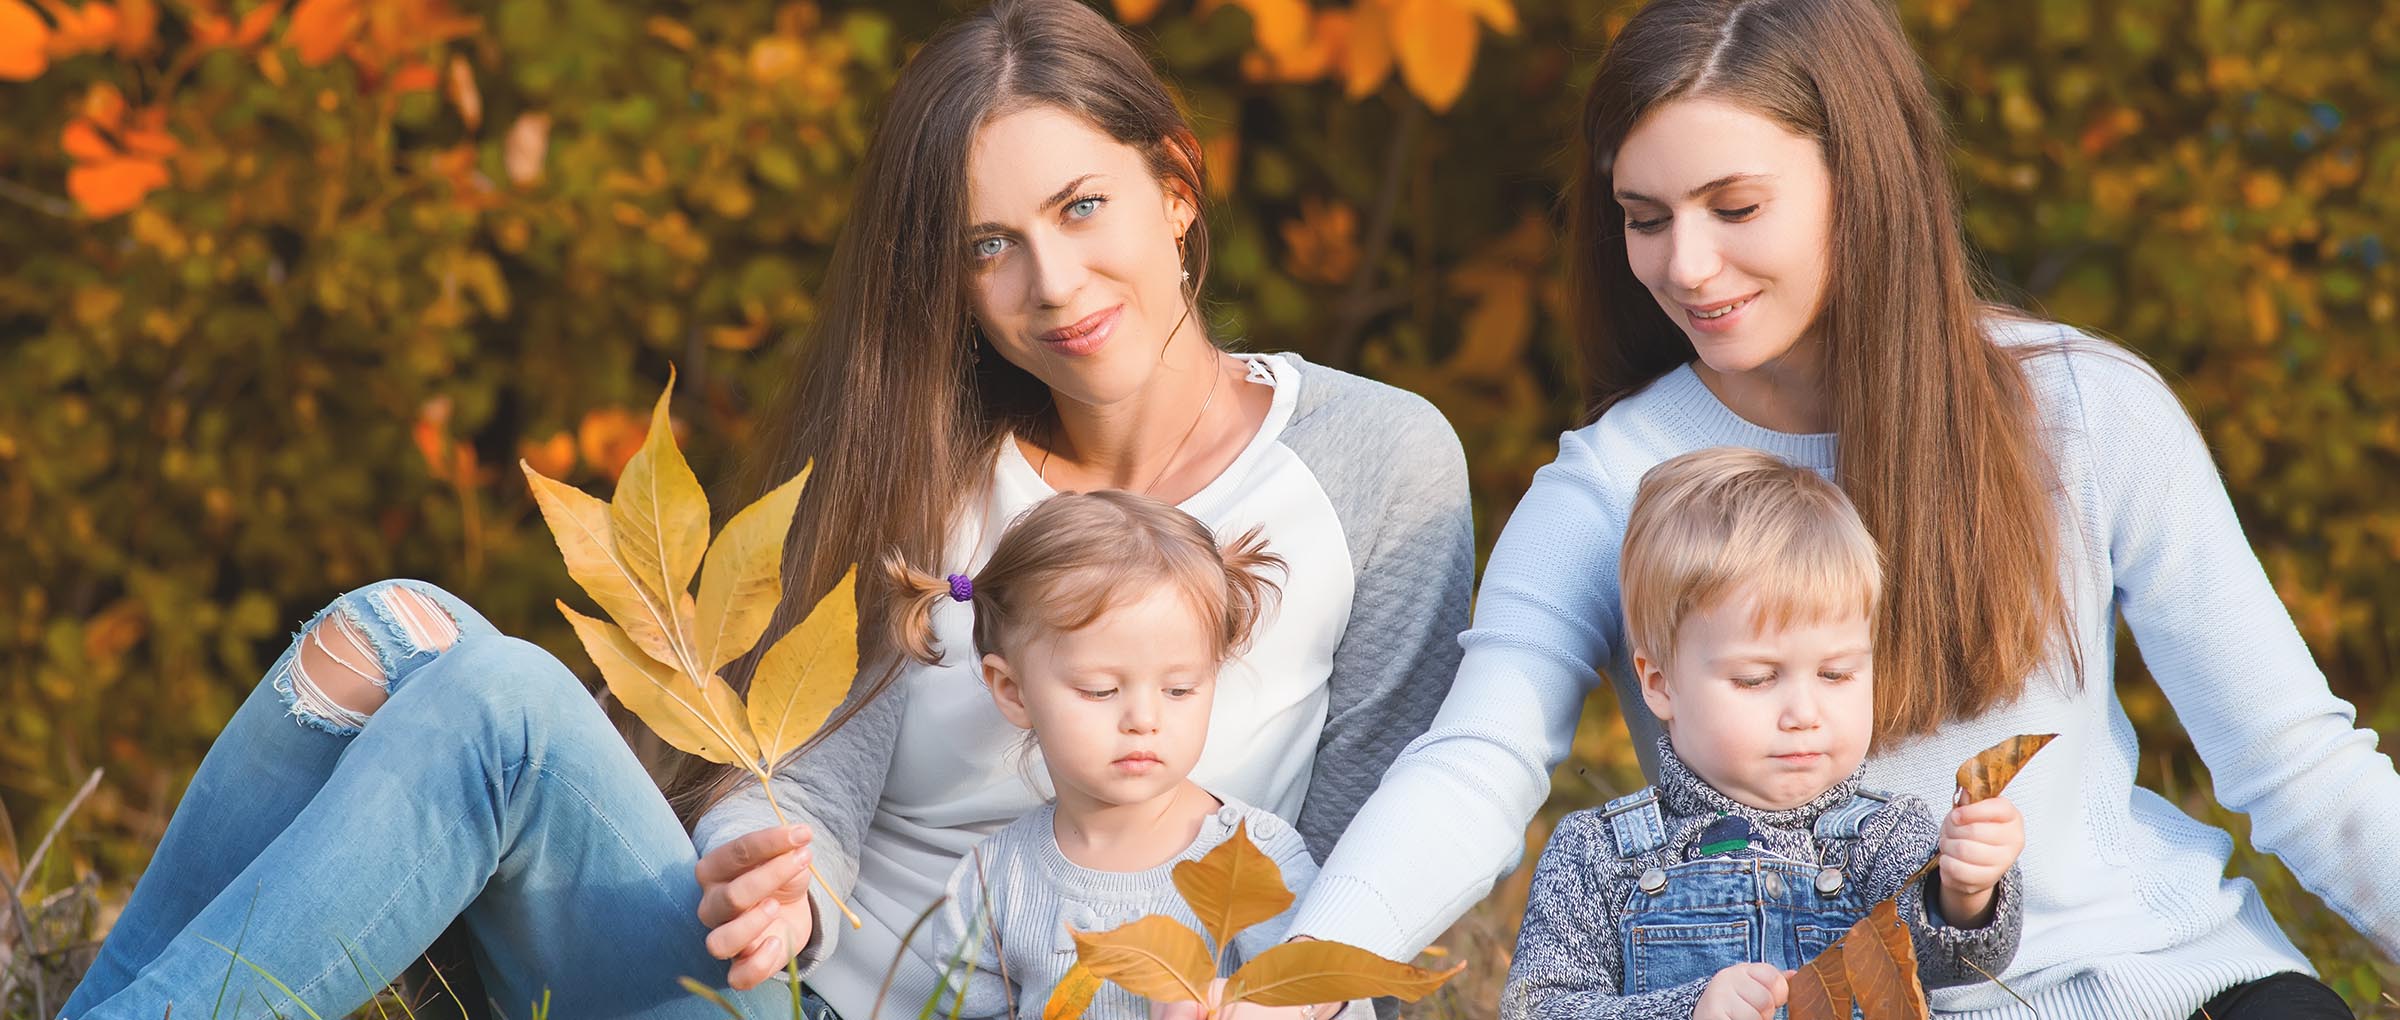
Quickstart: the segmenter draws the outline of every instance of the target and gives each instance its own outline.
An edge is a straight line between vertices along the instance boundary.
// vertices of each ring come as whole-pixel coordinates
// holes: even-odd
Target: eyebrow
[[[1686,197],[1695,199],[1704,195],[1735,184],[1773,179],[1775,175],[1763,173],[1741,173],[1737,172],[1714,179],[1690,190]],[[1655,204],[1664,204],[1651,197],[1634,192],[1620,189],[1613,195],[1620,203],[1637,201]]]
[[[1088,173],[1068,182],[1047,198],[1036,208],[1042,212],[1055,208],[1064,203],[1086,184],[1096,178],[1104,176],[1100,173]],[[988,221],[974,225],[968,232],[972,234],[982,234],[996,232],[1003,232],[1006,228],[999,224]]]

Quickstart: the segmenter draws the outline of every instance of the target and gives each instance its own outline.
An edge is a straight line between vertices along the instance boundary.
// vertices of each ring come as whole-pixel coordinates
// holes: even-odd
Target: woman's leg
[[[2273,1017],[2294,1020],[2353,1020],[2353,1011],[2332,989],[2316,979],[2296,972],[2285,972],[2237,985],[2211,999],[2192,1020],[2268,1020]]]
[[[324,703],[323,689],[311,680],[335,683],[352,678],[341,663],[397,675],[448,647],[461,633],[494,634],[493,626],[466,604],[428,584],[388,580],[356,590],[335,600],[307,622],[214,741],[184,795],[153,857],[84,979],[66,1005],[64,1014],[72,1017],[123,988],[297,816],[323,786],[358,727],[303,708]],[[386,663],[366,638],[375,626],[416,644],[416,652],[391,641],[395,659]],[[318,670],[301,666],[302,652]]]
[[[157,1020],[172,1002],[180,1012],[226,1017],[342,1015],[362,1002],[456,918],[465,917],[491,997],[504,1016],[524,1016],[546,990],[554,1017],[722,1015],[678,986],[681,975],[720,985],[725,968],[703,950],[692,844],[638,763],[571,672],[538,647],[476,627],[455,626],[454,645],[411,651],[414,626],[465,622],[471,613],[443,595],[449,621],[380,612],[330,616],[362,631],[388,678],[364,701],[337,692],[329,709],[310,700],[336,690],[320,669],[268,687],[285,691],[317,723],[355,711],[357,728],[317,787],[248,860],[212,861],[249,842],[222,833],[275,812],[232,807],[243,791],[225,788],[179,808],[176,824],[192,834],[152,867],[197,876],[233,871],[185,924],[136,936],[149,950],[133,978],[109,990],[80,989],[67,1015]],[[194,896],[205,879],[174,877],[146,921],[163,925],[176,919],[169,903]],[[763,1015],[779,1003],[776,986],[731,999]],[[403,596],[386,604],[421,611],[426,601]],[[231,756],[256,762],[267,744]]]

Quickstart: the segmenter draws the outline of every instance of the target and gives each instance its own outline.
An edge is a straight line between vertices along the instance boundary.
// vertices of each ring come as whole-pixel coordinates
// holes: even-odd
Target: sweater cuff
[[[1953,926],[1941,915],[1938,900],[1938,871],[1926,876],[1914,895],[1904,892],[1898,899],[1902,915],[1916,943],[1920,976],[1927,987],[1951,987],[1994,980],[2012,962],[2022,930],[2022,878],[2019,868],[2012,866],[1995,889],[1991,920],[1979,928],[1964,929]]]

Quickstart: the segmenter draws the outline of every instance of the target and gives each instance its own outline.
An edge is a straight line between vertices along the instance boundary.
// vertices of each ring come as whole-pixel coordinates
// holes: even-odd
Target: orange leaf
[[[56,60],[112,45],[119,23],[119,18],[114,8],[102,3],[90,3],[79,9],[55,4],[49,7],[58,22],[48,44],[49,55]]]
[[[93,86],[84,99],[84,115],[100,127],[113,131],[121,126],[126,107],[123,95],[115,86],[104,82]]]
[[[1853,1014],[1853,1001],[1842,959],[1842,946],[1838,941],[1800,968],[1790,983],[1788,1020],[1850,1020]]]
[[[1390,14],[1386,0],[1359,0],[1353,9],[1351,24],[1346,36],[1341,68],[1346,96],[1354,100],[1363,98],[1379,89],[1390,74],[1394,58]]]
[[[1216,971],[1213,957],[1199,935],[1175,920],[1155,913],[1109,931],[1094,933],[1069,930],[1077,949],[1079,962],[1095,974],[1153,1002],[1202,1001]]]
[[[388,81],[388,88],[395,95],[434,90],[440,82],[440,75],[432,66],[420,62],[410,64],[397,70]]]
[[[233,45],[245,47],[252,46],[263,40],[282,10],[282,0],[273,0],[273,2],[264,3],[244,14],[231,40]]]
[[[1361,257],[1356,241],[1356,215],[1352,207],[1338,201],[1329,202],[1312,197],[1302,200],[1300,218],[1282,223],[1281,234],[1290,252],[1288,267],[1294,277],[1307,281],[1331,284],[1346,281],[1356,269]]]
[[[1429,971],[1389,960],[1357,947],[1329,941],[1295,941],[1273,946],[1241,967],[1226,984],[1224,1002],[1244,1001],[1266,1006],[1297,1006],[1389,995],[1416,1002],[1464,969],[1464,962],[1446,971]]]
[[[1959,767],[1956,776],[1958,786],[1965,793],[1968,803],[1998,796],[2007,785],[2025,766],[2030,758],[2055,738],[2057,734],[2034,734],[2009,737],[1990,747]]]
[[[283,40],[296,49],[302,62],[309,66],[321,66],[337,56],[357,32],[363,20],[354,0],[300,0],[292,12],[292,19]]]
[[[1275,862],[1263,853],[1247,835],[1246,821],[1237,824],[1236,834],[1199,859],[1178,863],[1172,870],[1173,884],[1220,947],[1227,945],[1238,932],[1281,914],[1294,900]]]
[[[94,162],[118,158],[119,153],[89,120],[78,119],[70,122],[62,132],[61,141],[63,151],[78,161]]]
[[[1844,977],[1859,1008],[1869,1020],[1909,1018],[1915,1020],[1928,1016],[1925,995],[1919,982],[1912,938],[1898,917],[1895,900],[1887,899],[1880,902],[1846,934],[1840,943]]]
[[[1126,24],[1142,24],[1155,15],[1160,6],[1160,0],[1115,0],[1115,7],[1119,20]]]
[[[139,57],[154,48],[156,41],[157,7],[154,0],[121,0],[118,4],[119,22],[113,42],[119,57]]]
[[[1412,92],[1436,112],[1446,112],[1464,91],[1474,63],[1477,32],[1474,14],[1455,0],[1398,0],[1393,11],[1394,49],[1402,77]]]
[[[1101,985],[1101,979],[1079,961],[1071,966],[1054,987],[1044,1007],[1042,1020],[1080,1020]]]
[[[69,170],[66,189],[84,213],[91,218],[102,219],[119,215],[136,207],[149,192],[167,184],[169,180],[165,166],[149,160],[124,158],[81,164]]]
[[[520,443],[520,457],[542,474],[552,478],[564,477],[576,464],[576,445],[573,437],[563,430],[542,441],[527,440]]]
[[[26,81],[39,77],[48,68],[47,50],[51,33],[48,23],[30,7],[18,0],[0,0],[0,79]]]
[[[1505,34],[1514,34],[1518,27],[1517,15],[1510,0],[1463,0],[1469,9],[1493,31]]]
[[[613,483],[618,478],[625,465],[640,448],[646,436],[647,418],[621,408],[601,408],[587,413],[577,428],[577,446],[584,461]]]

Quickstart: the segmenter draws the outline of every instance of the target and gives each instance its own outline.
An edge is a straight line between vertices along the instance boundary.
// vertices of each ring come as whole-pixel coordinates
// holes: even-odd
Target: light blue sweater
[[[2062,571],[2088,678],[2079,688],[2057,661],[2013,703],[1890,749],[1868,764],[1869,784],[1948,804],[1956,765],[1995,740],[2014,733],[2061,733],[2008,790],[2026,817],[2024,937],[2004,979],[2047,1017],[2186,1017],[2215,992],[2247,979],[2311,967],[2275,925],[2250,881],[2223,878],[2232,840],[2134,783],[2139,745],[2112,686],[2115,624],[2121,613],[2213,777],[2217,798],[2252,817],[2252,837],[2386,953],[2400,955],[2400,778],[2348,704],[2333,696],[2246,541],[2201,436],[2160,378],[2128,352],[2051,323],[1996,322],[1993,336],[2008,346],[2044,345],[2024,361],[2061,481]],[[1668,457],[1716,444],[1755,447],[1826,473],[1834,466],[1834,436],[1773,433],[1737,417],[1685,366],[1561,439],[1559,457],[1540,471],[1491,554],[1457,681],[1430,730],[1409,745],[1362,809],[1299,908],[1292,930],[1405,958],[1429,942],[1519,862],[1525,825],[1545,799],[1550,771],[1567,756],[1581,705],[1607,671],[1644,757],[1659,729],[1631,684],[1618,597],[1618,553],[1627,509],[1643,472]],[[2007,992],[1989,984],[1931,992],[1944,1016],[2026,1016]]]

